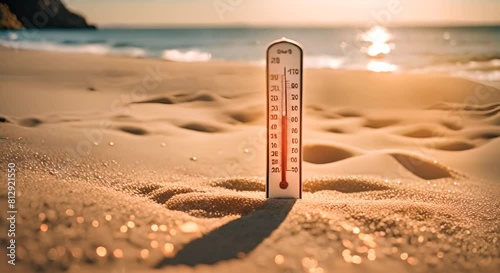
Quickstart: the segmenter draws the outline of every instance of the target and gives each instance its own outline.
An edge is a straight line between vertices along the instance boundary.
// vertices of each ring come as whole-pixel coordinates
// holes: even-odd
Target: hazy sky
[[[385,25],[389,24],[396,25],[401,24],[408,25],[423,24],[427,25],[438,24],[500,24],[500,0],[494,0],[64,0],[70,8],[85,15],[89,22],[101,25],[225,25],[244,24],[267,25],[338,25],[353,24],[362,26],[377,23]]]

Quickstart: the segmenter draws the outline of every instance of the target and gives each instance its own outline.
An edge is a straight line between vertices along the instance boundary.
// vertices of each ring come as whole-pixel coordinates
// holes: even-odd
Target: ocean
[[[229,28],[107,28],[96,30],[36,30],[0,31],[0,45],[8,48],[98,54],[105,55],[122,55],[139,58],[161,58],[166,60],[182,62],[233,61],[245,62],[254,65],[265,65],[265,48],[272,41],[282,37],[293,39],[302,44],[305,52],[304,64],[306,68],[325,68],[332,69],[365,70],[380,72],[442,73],[484,81],[500,81],[500,26],[485,26],[481,27],[418,27],[392,28],[374,27],[370,29],[354,28],[253,28],[249,27]]]

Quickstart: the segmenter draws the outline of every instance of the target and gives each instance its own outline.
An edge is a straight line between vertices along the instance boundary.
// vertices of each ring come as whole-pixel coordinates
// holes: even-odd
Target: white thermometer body
[[[294,41],[283,38],[272,43],[267,50],[267,166],[267,177],[266,194],[267,198],[301,198],[302,192],[302,90],[303,68],[303,51],[300,45]]]

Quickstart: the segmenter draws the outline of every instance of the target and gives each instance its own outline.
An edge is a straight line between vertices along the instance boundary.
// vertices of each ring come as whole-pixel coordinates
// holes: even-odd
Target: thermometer
[[[302,192],[302,96],[303,52],[301,47],[297,42],[283,38],[272,43],[267,50],[267,166],[266,198],[301,198]]]

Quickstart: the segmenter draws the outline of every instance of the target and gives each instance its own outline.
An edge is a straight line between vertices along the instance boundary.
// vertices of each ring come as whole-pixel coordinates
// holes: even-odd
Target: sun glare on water
[[[367,70],[374,72],[392,72],[396,70],[397,68],[397,66],[396,65],[385,62],[384,61],[370,60],[370,62],[366,65]]]
[[[389,43],[390,39],[391,39],[391,35],[386,28],[379,26],[374,26],[367,31],[360,35],[361,40],[365,42],[369,43],[368,47],[361,49],[367,54],[371,57],[382,57],[390,53],[393,48],[393,45]]]
[[[366,69],[370,71],[377,72],[391,72],[396,70],[397,66],[386,61],[380,60],[390,54],[394,48],[394,44],[390,43],[392,36],[386,28],[379,26],[374,26],[368,30],[360,35],[359,38],[362,42],[366,43],[366,46],[361,48],[362,52],[367,54],[370,59],[369,63],[366,65]]]

